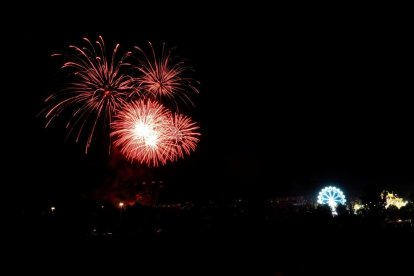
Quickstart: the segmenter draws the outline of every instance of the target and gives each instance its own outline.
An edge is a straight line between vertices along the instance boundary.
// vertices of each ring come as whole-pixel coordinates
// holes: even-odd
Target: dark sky
[[[412,128],[414,115],[412,96],[412,81],[413,47],[410,30],[403,16],[376,16],[370,13],[355,13],[310,14],[305,11],[272,12],[264,7],[240,11],[194,8],[191,13],[176,8],[175,10],[129,12],[99,11],[95,13],[59,11],[45,15],[45,23],[38,23],[35,16],[19,15],[22,26],[10,32],[7,48],[3,55],[10,67],[4,103],[6,136],[7,170],[12,177],[10,185],[14,194],[25,199],[49,201],[56,197],[64,198],[98,188],[115,169],[109,165],[109,159],[99,142],[88,156],[84,155],[84,145],[65,140],[65,134],[56,123],[51,129],[43,129],[44,121],[36,116],[45,97],[61,86],[64,73],[59,68],[59,62],[49,56],[53,53],[65,51],[69,44],[80,44],[84,35],[93,39],[102,34],[109,47],[119,42],[124,49],[143,44],[148,40],[159,46],[163,42],[176,48],[175,53],[189,60],[195,70],[201,93],[196,99],[198,107],[190,112],[202,127],[202,138],[198,150],[191,157],[158,170],[144,170],[150,175],[165,179],[169,185],[169,192],[176,197],[202,198],[256,194],[267,196],[283,194],[304,194],[312,192],[325,184],[335,183],[351,193],[359,192],[369,185],[404,191],[413,190],[414,177],[412,173],[414,152]]]

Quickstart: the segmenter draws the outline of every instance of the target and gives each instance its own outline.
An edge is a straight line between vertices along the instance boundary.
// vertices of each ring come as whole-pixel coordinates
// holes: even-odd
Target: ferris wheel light
[[[317,198],[317,203],[323,205],[327,205],[331,208],[332,214],[333,216],[337,215],[337,213],[336,209],[338,205],[345,205],[346,200],[344,195],[342,191],[339,189],[333,186],[327,186],[320,191]]]

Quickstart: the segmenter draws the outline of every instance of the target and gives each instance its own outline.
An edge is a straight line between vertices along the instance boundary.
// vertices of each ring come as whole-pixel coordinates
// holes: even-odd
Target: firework
[[[152,166],[164,165],[171,158],[173,153],[168,145],[168,138],[167,134],[169,125],[170,111],[157,102],[152,100],[139,100],[125,105],[121,111],[116,116],[116,120],[112,123],[113,131],[111,135],[114,139],[115,146],[119,147],[122,153],[127,159]]]
[[[177,98],[186,104],[190,104],[194,106],[194,104],[190,97],[192,93],[198,93],[198,89],[194,85],[195,81],[191,78],[185,76],[192,69],[186,65],[183,61],[177,63],[171,55],[171,51],[166,49],[165,44],[163,44],[161,55],[157,56],[151,43],[149,43],[151,50],[151,56],[147,55],[140,47],[135,46],[139,53],[137,58],[139,65],[137,67],[141,75],[136,79],[139,85],[140,90],[143,96],[153,99],[163,100],[167,99],[169,103],[174,103],[177,107]]]
[[[56,54],[52,56],[61,56],[65,58],[62,68],[68,72],[70,80],[66,88],[46,99],[44,108],[41,114],[45,114],[47,128],[55,118],[63,115],[67,120],[68,137],[72,135],[76,136],[76,142],[86,135],[86,153],[88,153],[92,140],[96,135],[98,126],[108,129],[114,144],[128,160],[152,166],[165,165],[168,161],[172,162],[191,154],[195,149],[199,140],[198,126],[190,117],[180,114],[174,114],[162,105],[174,105],[178,111],[178,101],[194,104],[190,97],[192,93],[198,93],[194,80],[188,77],[188,72],[193,70],[182,61],[178,62],[171,56],[171,52],[163,45],[159,57],[150,42],[151,55],[147,55],[141,48],[135,47],[139,53],[135,60],[138,64],[132,64],[128,61],[132,52],[119,53],[119,43],[114,47],[112,52],[107,52],[103,38],[100,35],[95,43],[84,37],[85,46],[69,46],[71,51],[67,54]]]
[[[153,100],[140,100],[125,105],[122,111],[120,111],[112,125],[114,130],[111,135],[114,139],[115,146],[119,147],[121,152],[127,159],[152,166],[165,165],[168,161],[172,162],[191,154],[195,149],[199,140],[198,126],[191,118],[181,114],[174,114],[157,102]]]
[[[197,124],[189,117],[181,114],[172,114],[170,117],[170,124],[168,127],[168,135],[167,133],[169,144],[172,148],[171,151],[175,154],[171,154],[176,158],[184,158],[184,154],[189,155],[196,149],[197,144],[199,140],[200,133],[197,132],[199,128]]]
[[[52,56],[62,56],[67,59],[62,68],[68,71],[71,80],[67,88],[58,93],[52,95],[46,99],[46,107],[44,111],[47,122],[46,127],[65,110],[69,116],[66,126],[69,130],[68,136],[75,132],[77,143],[83,132],[87,133],[86,152],[87,153],[91,143],[96,128],[98,124],[102,123],[104,127],[110,127],[113,117],[117,111],[136,90],[134,79],[125,73],[132,66],[125,60],[131,55],[130,51],[123,54],[118,54],[119,44],[114,47],[112,54],[107,56],[104,39],[100,36],[94,45],[89,39],[84,38],[86,46],[82,47],[74,46],[68,46],[74,52],[66,55],[56,54]]]

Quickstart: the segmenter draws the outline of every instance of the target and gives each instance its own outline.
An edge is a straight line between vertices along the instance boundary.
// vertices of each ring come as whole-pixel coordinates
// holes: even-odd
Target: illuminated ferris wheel
[[[317,199],[317,203],[323,205],[327,205],[331,208],[332,212],[332,215],[337,215],[336,209],[339,204],[344,205],[346,201],[345,197],[343,193],[340,189],[337,188],[332,186],[330,186],[323,188],[319,193]]]

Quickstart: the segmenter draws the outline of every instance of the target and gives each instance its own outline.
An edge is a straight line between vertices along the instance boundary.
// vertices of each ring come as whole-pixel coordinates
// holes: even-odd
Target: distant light
[[[52,210],[50,211],[54,211],[55,209],[55,207],[53,205],[50,209]]]
[[[389,206],[394,206],[398,208],[399,209],[402,207],[406,206],[408,203],[408,201],[404,201],[403,198],[397,196],[397,194],[395,194],[387,192],[387,193],[385,196],[386,205],[385,206],[386,210]],[[384,193],[382,193],[382,197],[384,197]]]
[[[331,208],[332,214],[333,216],[337,215],[336,207],[340,204],[345,205],[346,200],[344,195],[342,191],[339,189],[333,186],[327,186],[320,191],[317,198],[317,203],[323,205],[327,205]]]
[[[121,201],[119,204],[119,208],[120,206],[122,208],[124,205],[123,201],[122,203]]]
[[[354,214],[357,214],[359,210],[365,209],[365,206],[364,205],[359,203],[355,203],[353,206]]]

